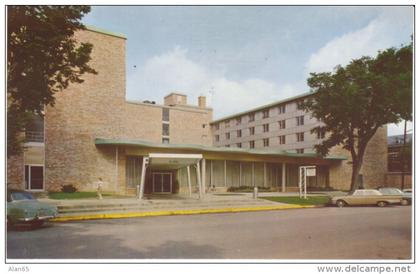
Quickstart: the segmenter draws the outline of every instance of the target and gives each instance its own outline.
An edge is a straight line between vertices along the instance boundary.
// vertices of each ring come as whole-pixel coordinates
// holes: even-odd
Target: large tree
[[[8,109],[7,116],[7,149],[8,157],[21,152],[23,139],[21,134],[30,118],[36,115],[42,115],[45,105],[54,105],[54,94],[66,88],[71,83],[83,83],[81,76],[85,73],[97,73],[88,64],[93,45],[89,43],[80,43],[73,38],[76,31],[86,29],[80,21],[83,16],[90,11],[90,6],[7,6],[7,105]]]
[[[412,120],[412,71],[413,65],[412,44],[397,49],[391,48],[381,52],[374,58],[370,57],[364,57],[353,60],[345,67],[337,66],[333,72],[311,73],[308,82],[313,96],[303,102],[302,107],[308,111],[312,112],[313,116],[323,123],[323,126],[314,128],[312,132],[323,134],[327,137],[315,148],[319,154],[326,155],[332,147],[341,146],[350,152],[352,159],[352,175],[350,189],[354,191],[358,186],[358,176],[361,169],[366,148],[371,139],[380,127],[390,123],[398,123],[404,120]]]

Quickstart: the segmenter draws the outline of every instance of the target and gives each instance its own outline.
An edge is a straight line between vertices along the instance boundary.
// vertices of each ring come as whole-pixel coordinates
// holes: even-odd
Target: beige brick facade
[[[270,107],[270,116],[265,122],[258,111],[252,124],[246,123],[246,114],[238,125],[232,117],[228,129],[225,122],[220,122],[220,129],[211,129],[212,109],[205,106],[205,97],[199,97],[196,105],[187,105],[187,96],[177,93],[172,93],[166,97],[163,105],[146,102],[127,101],[125,97],[126,79],[125,47],[127,42],[124,38],[89,30],[76,33],[76,39],[82,42],[89,42],[94,45],[92,55],[91,66],[99,73],[84,75],[84,83],[71,85],[64,91],[56,94],[56,104],[52,107],[47,107],[45,112],[43,158],[38,150],[32,150],[30,155],[8,158],[8,185],[19,188],[24,188],[24,158],[36,165],[44,160],[44,185],[46,191],[60,191],[62,185],[73,184],[80,190],[93,190],[99,177],[103,178],[105,191],[128,193],[126,177],[127,155],[133,156],[128,147],[108,146],[95,146],[95,138],[134,140],[144,140],[158,145],[168,140],[170,144],[186,144],[210,146],[223,146],[240,142],[245,144],[242,148],[249,148],[249,142],[253,137],[246,134],[250,125],[255,127],[255,135],[270,139],[270,147],[283,148],[278,142],[279,132],[275,130],[279,125],[279,120],[287,120],[292,127],[287,129],[286,150],[294,150],[302,148],[308,153],[320,140],[307,132],[317,123],[309,115],[296,108],[296,101],[287,105],[288,112],[280,113],[276,105]],[[381,128],[368,146],[362,171],[366,188],[380,184],[385,177],[387,156],[386,128]],[[254,170],[257,184],[261,183],[261,167],[263,159],[270,168],[263,176],[271,187],[280,186],[282,163],[289,163],[294,171],[286,176],[293,182],[292,187],[297,184],[297,160],[271,156],[257,161],[252,156],[247,160],[240,158],[232,158],[230,164],[239,161],[244,161],[244,184],[251,184],[250,166],[255,162]],[[348,163],[351,159],[346,151],[335,147],[330,154],[349,157],[347,161],[335,160],[329,171],[326,167],[334,161],[299,159],[301,164],[310,164],[313,160],[323,167],[322,181],[327,182],[329,176],[329,185],[338,189],[348,189],[351,176],[351,167]],[[235,132],[239,129],[245,130],[237,140],[221,140],[215,144],[215,135],[223,136],[227,130]],[[212,158],[209,153],[208,158],[216,170],[221,170],[228,154]],[[292,142],[299,131],[305,131],[305,142],[297,144]],[[222,175],[219,171],[209,182],[222,186]],[[296,116],[304,115],[304,127],[295,126]],[[269,132],[261,132],[265,123],[271,124]],[[169,110],[169,121],[163,121],[164,111]],[[258,139],[254,148],[260,148],[264,144]],[[164,134],[164,127],[169,130],[169,134]]]

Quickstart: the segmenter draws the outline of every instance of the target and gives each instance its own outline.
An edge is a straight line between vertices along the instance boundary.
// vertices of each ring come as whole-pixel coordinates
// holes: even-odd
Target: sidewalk
[[[254,211],[275,210],[299,208],[309,208],[315,206],[303,206],[287,204],[269,201],[264,199],[253,199],[251,194],[207,194],[200,200],[196,196],[191,197],[182,195],[173,195],[169,196],[163,195],[156,195],[148,199],[139,200],[135,198],[105,198],[101,200],[95,199],[55,200],[44,198],[38,200],[58,207],[59,215],[51,221],[69,221],[99,219],[140,217],[153,216],[178,215],[204,214],[213,213],[225,213]]]

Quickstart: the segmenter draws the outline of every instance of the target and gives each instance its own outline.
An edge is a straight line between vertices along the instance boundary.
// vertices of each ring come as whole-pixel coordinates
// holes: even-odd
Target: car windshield
[[[14,192],[10,194],[12,195],[11,196],[12,200],[34,200],[34,196],[33,198],[32,194],[23,192]]]

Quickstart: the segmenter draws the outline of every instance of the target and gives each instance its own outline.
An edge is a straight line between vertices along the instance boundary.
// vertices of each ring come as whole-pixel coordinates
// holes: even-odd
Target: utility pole
[[[400,153],[401,171],[401,190],[405,189],[404,188],[404,181],[405,177],[404,173],[405,169],[405,156],[406,150],[405,152],[406,140],[406,132],[407,134],[406,128],[407,124],[407,120],[405,120],[404,125],[404,130],[403,145]]]

